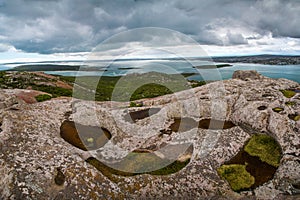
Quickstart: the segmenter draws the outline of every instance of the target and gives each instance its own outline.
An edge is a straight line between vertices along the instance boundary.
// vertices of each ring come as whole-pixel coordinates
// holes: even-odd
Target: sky
[[[115,55],[125,50],[149,47],[150,41],[152,46],[172,46],[181,49],[182,44],[186,46],[188,41],[192,41],[191,52],[190,56],[197,56],[197,48],[195,43],[210,56],[266,54],[285,54],[300,55],[300,1],[295,0],[183,0],[70,0],[0,0],[0,63],[13,62],[51,60],[78,60],[85,59],[99,46],[106,51],[106,56]],[[148,49],[135,54],[143,58],[147,52],[149,57],[159,55]],[[151,35],[151,29],[141,30],[146,27],[154,27],[161,28],[162,32]]]

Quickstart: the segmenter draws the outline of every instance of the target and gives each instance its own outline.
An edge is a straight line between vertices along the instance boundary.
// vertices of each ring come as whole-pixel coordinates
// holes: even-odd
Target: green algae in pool
[[[74,146],[85,151],[90,150],[94,150],[99,148],[105,145],[111,138],[111,134],[106,128],[93,126],[87,126],[79,124],[75,124],[75,122],[73,121],[65,120],[62,124],[60,128],[60,134],[63,139]]]
[[[219,169],[221,170],[223,166],[237,165],[236,164],[245,166],[246,171],[252,176],[254,177],[254,183],[248,186],[249,187],[244,187],[243,183],[239,186],[235,186],[231,188],[237,192],[250,189],[254,189],[259,186],[272,179],[273,178],[279,164],[280,159],[282,155],[281,148],[279,144],[272,137],[262,134],[258,134],[260,135],[255,135],[250,138],[246,143],[243,149],[235,156],[228,161],[223,164]],[[256,156],[251,155],[245,151],[247,145],[251,145],[253,149],[260,151],[265,153],[256,154]],[[225,175],[218,171],[220,176],[221,176],[228,181],[230,185],[238,183],[236,182],[238,181],[232,180],[232,177],[236,176],[237,179],[240,174],[232,174],[229,180]],[[273,153],[276,155],[270,157],[271,161],[265,162],[261,160],[265,160],[262,154],[267,155],[271,154]],[[267,163],[272,163],[271,165]],[[233,181],[233,183],[230,182]]]
[[[164,160],[160,158],[153,154],[149,155],[149,153],[131,153],[127,156],[126,156],[125,160],[118,163],[116,164],[126,168],[127,171],[129,168],[133,168],[129,170],[138,170],[139,172],[135,173],[131,172],[118,170],[108,166],[103,163],[95,158],[91,157],[85,161],[92,165],[110,179],[112,174],[122,176],[133,176],[141,174],[160,175],[167,175],[175,173],[179,171],[185,167],[190,161],[190,158],[186,160],[182,161],[176,160],[170,164],[160,169],[148,172],[141,172],[143,170],[148,170],[145,168],[139,168],[139,167],[134,160],[135,159],[139,160],[144,162],[143,167],[147,166],[150,167],[157,164],[158,163],[160,164],[169,162],[168,160]]]
[[[115,164],[111,167],[106,165],[102,162],[93,157],[89,158],[85,161],[92,165],[102,173],[110,179],[114,179],[112,175],[125,176],[133,176],[142,174],[159,175],[167,175],[175,173],[179,171],[185,167],[190,161],[191,155],[193,151],[193,147],[194,146],[190,145],[184,154],[183,158],[179,158],[176,160],[170,163],[170,160],[158,156],[154,153],[149,153],[141,152],[137,153],[137,151],[129,153],[123,160]],[[165,166],[163,168],[151,171],[151,169],[157,168],[157,166]]]

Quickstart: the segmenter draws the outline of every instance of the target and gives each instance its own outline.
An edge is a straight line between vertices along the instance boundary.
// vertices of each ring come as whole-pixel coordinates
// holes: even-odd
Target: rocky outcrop
[[[235,72],[234,79],[210,83],[204,86],[152,99],[141,100],[144,107],[135,107],[129,108],[129,103],[107,102],[94,102],[68,98],[58,98],[35,104],[27,104],[12,95],[12,90],[6,90],[0,93],[0,122],[1,126],[0,139],[0,175],[0,199],[152,199],[172,198],[201,199],[236,199],[240,198],[261,199],[299,199],[300,165],[300,141],[299,137],[300,121],[295,121],[287,116],[300,113],[300,97],[299,93],[290,98],[284,96],[280,90],[293,89],[300,89],[300,84],[284,79],[276,80],[264,77],[254,72]],[[271,180],[254,189],[238,193],[233,191],[227,182],[218,175],[217,170],[222,164],[236,155],[243,147],[245,143],[255,133],[267,134],[276,139],[282,148],[282,156],[279,167]],[[180,160],[187,157],[191,160],[184,168],[174,174],[164,175],[157,175],[143,174],[132,176],[120,176],[104,171],[99,171],[93,166],[84,161],[88,158],[96,157],[108,165],[122,159],[137,149],[147,150],[162,159]],[[104,146],[97,150],[85,151],[75,147],[64,140],[60,134],[60,127],[65,120],[72,121],[83,126],[103,127],[111,133],[111,138]],[[225,128],[221,127],[210,129],[198,127],[193,124],[206,119],[213,119],[218,122],[223,120],[236,125]],[[150,114],[132,121],[124,120],[134,111],[149,109]],[[177,118],[186,119],[192,119],[193,125],[183,124],[178,126],[184,126],[173,131],[169,128]],[[193,150],[191,155],[186,154],[185,150],[192,145]],[[279,112],[273,112],[274,107],[284,108]],[[291,105],[285,102],[296,102]],[[151,108],[155,108],[155,112],[151,112]],[[87,138],[88,142],[95,139]]]
[[[257,71],[253,70],[246,71],[240,70],[238,70],[234,72],[232,78],[235,79],[248,80],[250,80],[261,79],[262,77]]]

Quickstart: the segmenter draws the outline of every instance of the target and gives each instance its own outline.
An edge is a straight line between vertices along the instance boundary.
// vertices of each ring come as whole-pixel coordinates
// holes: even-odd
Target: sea
[[[206,61],[194,59],[192,60],[180,60],[168,59],[156,60],[152,59],[150,60],[127,60],[105,61],[83,62],[55,62],[54,64],[74,65],[85,66],[85,70],[82,66],[79,71],[66,71],[62,70],[58,71],[45,71],[45,73],[50,74],[68,76],[123,76],[127,74],[152,72],[152,71],[170,74],[183,74],[181,73],[189,74],[188,79],[202,81],[200,80],[210,81],[230,79],[235,70],[255,70],[265,76],[276,79],[281,78],[285,78],[300,83],[300,65],[270,65],[246,63],[226,63],[232,66],[221,67],[219,68],[212,66],[213,64],[217,66],[225,63],[214,63]],[[0,65],[0,70],[5,70],[10,69],[18,65],[33,64],[53,64],[53,63],[42,62],[44,63],[30,63],[4,64]],[[98,70],[87,70],[90,66]]]

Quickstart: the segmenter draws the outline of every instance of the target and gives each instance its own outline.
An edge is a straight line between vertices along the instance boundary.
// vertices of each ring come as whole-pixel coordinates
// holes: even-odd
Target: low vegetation
[[[132,101],[144,98],[151,98],[160,96],[173,93],[171,90],[166,87],[162,85],[152,83],[150,84],[146,84],[140,87],[135,91],[134,92],[131,96],[130,100]]]
[[[273,111],[278,113],[284,110],[285,109],[280,107],[276,107],[272,109]]]
[[[207,83],[204,81],[199,81],[191,80],[189,81],[192,88],[193,88],[205,85]]]
[[[296,93],[295,91],[291,90],[281,90],[281,91],[286,98],[290,98],[294,96]]]
[[[296,105],[296,102],[294,102],[288,101],[290,102],[286,102],[285,105],[290,106],[292,106]]]
[[[61,77],[55,77],[52,79],[45,76],[40,76],[36,74],[28,72],[7,72],[1,71],[0,74],[0,88],[7,89],[16,89],[14,88],[23,89],[31,89],[39,91],[45,92],[52,95],[52,97],[67,96],[72,96],[72,89],[68,89],[60,87],[57,87],[55,83],[59,80],[60,80],[66,83],[70,83],[68,82],[59,78]],[[43,100],[42,96],[37,98],[42,101]],[[44,98],[48,98],[45,95]]]
[[[248,172],[246,170],[246,165],[234,164],[230,164],[232,165],[223,165],[217,170],[219,175],[225,179],[227,180],[231,187],[234,191],[239,191],[250,188],[255,182],[255,180],[253,176]]]
[[[224,163],[218,170],[219,175],[228,181],[233,190],[238,192],[247,189],[254,189],[273,179],[279,164],[282,154],[280,145],[276,141],[275,139],[269,136],[260,134],[261,135],[254,135],[246,142],[244,147],[233,157],[229,160]]]
[[[42,102],[48,100],[50,100],[52,97],[50,95],[46,94],[42,94],[35,97],[35,98],[38,102]]]
[[[131,101],[129,107],[141,107],[144,105],[141,103]]]
[[[67,89],[58,87],[43,85],[31,85],[32,89],[45,92],[51,94],[54,98],[58,97],[63,96],[71,97],[72,95],[72,91],[71,89]]]
[[[300,115],[298,115],[294,117],[294,121],[299,121],[300,119]]]
[[[86,100],[107,101],[113,100],[116,101],[133,101],[144,98],[150,98],[164,95],[188,89],[192,87],[197,87],[205,84],[205,81],[188,81],[181,75],[168,75],[155,72],[144,74],[135,74],[126,76],[126,78],[120,76],[116,77],[103,76],[101,77],[93,76],[77,77],[55,76],[51,76],[54,78],[47,78],[47,76],[41,76],[35,73],[29,72],[10,72],[0,71],[0,88],[8,89],[12,89],[16,88],[21,89],[32,89],[45,92],[52,95],[52,97],[67,96]],[[75,92],[71,89],[67,89],[56,85],[56,81],[61,81],[75,88]],[[30,66],[22,66],[17,70],[26,69]],[[119,94],[114,94],[112,93],[119,90]],[[131,106],[140,106],[133,103]],[[52,66],[42,66],[46,68]],[[134,92],[130,90],[134,88]]]
[[[183,90],[204,85],[206,83],[203,81],[188,81],[184,79],[182,75],[167,75],[154,72],[144,74],[132,74],[125,77],[108,77],[110,76],[94,77],[91,76],[87,77],[78,77],[75,79],[68,77],[59,77],[63,80],[73,82],[75,85],[75,90],[74,97],[82,99],[90,100],[103,101],[134,101],[140,99],[147,98],[151,98],[164,95],[169,94]],[[132,103],[130,106],[134,107],[139,106]],[[140,85],[140,87],[136,87]]]
[[[265,162],[275,167],[278,167],[280,162],[281,156],[281,148],[280,146],[275,139],[267,135],[261,134],[257,134],[252,137],[248,142],[244,148],[244,149],[249,155],[253,156],[257,156],[259,157],[261,161]]]
[[[297,114],[290,114],[288,115],[289,119],[296,121],[300,120],[300,115],[296,113]]]

